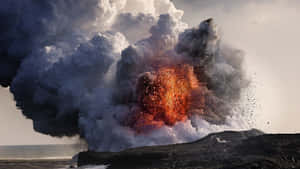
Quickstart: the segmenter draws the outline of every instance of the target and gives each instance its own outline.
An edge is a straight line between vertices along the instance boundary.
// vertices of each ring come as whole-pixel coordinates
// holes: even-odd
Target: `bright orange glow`
[[[135,112],[134,116],[131,120],[130,126],[138,132],[142,132],[143,131],[161,127],[161,126],[166,125],[172,126],[177,122],[186,120],[188,116],[188,111],[191,101],[191,91],[194,89],[199,87],[197,79],[194,74],[193,67],[186,65],[180,65],[178,66],[172,66],[159,68],[156,72],[148,72],[142,75],[139,79],[137,88],[138,100],[140,109]]]

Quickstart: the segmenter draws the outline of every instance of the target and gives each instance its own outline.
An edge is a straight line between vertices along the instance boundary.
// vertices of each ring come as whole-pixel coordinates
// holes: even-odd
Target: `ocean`
[[[87,149],[84,145],[75,145],[36,145],[14,146],[0,146],[0,169],[64,169],[76,166],[76,162],[71,158],[79,152]]]

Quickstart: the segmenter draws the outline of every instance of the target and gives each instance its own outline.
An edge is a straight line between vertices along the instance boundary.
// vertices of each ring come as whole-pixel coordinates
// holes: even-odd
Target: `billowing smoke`
[[[234,128],[245,128],[243,121],[244,112],[239,108],[243,90],[249,85],[242,68],[243,52],[221,42],[216,26],[212,19],[205,20],[196,28],[189,28],[181,19],[183,12],[175,8],[172,2],[168,0],[53,0],[45,1],[27,0],[23,1],[15,0],[5,0],[0,7],[0,17],[3,21],[0,31],[0,85],[9,86],[18,106],[26,117],[32,119],[36,131],[53,136],[68,136],[79,135],[87,141],[90,149],[101,151],[105,150],[118,151],[127,148],[148,145],[167,144],[192,141],[202,137],[210,132]]]

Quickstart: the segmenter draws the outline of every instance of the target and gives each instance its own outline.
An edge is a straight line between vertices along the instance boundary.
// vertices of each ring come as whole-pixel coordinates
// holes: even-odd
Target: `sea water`
[[[72,157],[82,151],[86,150],[86,146],[75,144],[77,145],[36,145],[14,146],[0,146],[0,169],[30,169],[34,168],[41,169],[66,169],[76,165],[76,161],[72,160]]]
[[[20,159],[66,159],[70,158],[70,159],[79,152],[86,150],[85,146],[76,144],[77,145],[35,145],[15,146],[0,146],[0,159],[15,159],[13,160]]]

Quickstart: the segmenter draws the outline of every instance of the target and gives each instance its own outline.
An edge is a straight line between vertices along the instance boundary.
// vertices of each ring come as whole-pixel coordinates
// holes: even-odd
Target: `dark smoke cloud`
[[[53,44],[64,39],[68,36],[73,36],[72,34],[81,28],[88,29],[92,28],[91,24],[96,18],[99,9],[98,6],[98,0],[90,0],[86,1],[74,0],[50,0],[46,1],[26,0],[22,1],[16,0],[5,0],[1,2],[0,13],[1,24],[0,33],[0,70],[0,84],[3,86],[8,86],[11,82],[16,74],[21,63],[25,58],[37,48]]]
[[[226,116],[230,115],[233,107],[240,99],[242,90],[248,86],[249,82],[245,77],[245,74],[242,66],[243,60],[243,52],[239,50],[230,47],[221,43],[217,28],[213,20],[209,19],[200,24],[198,28],[188,29],[179,36],[179,42],[176,47],[177,52],[187,58],[190,58],[199,80],[206,83],[209,91],[212,91],[212,94],[206,96],[207,104],[206,111],[210,112],[204,115],[206,120],[217,124],[225,122]],[[193,111],[198,111],[194,109]]]
[[[11,87],[11,90],[14,95],[18,107],[21,108],[25,116],[33,120],[35,129],[40,132],[56,136],[79,134],[78,123],[78,114],[80,110],[81,104],[80,98],[83,97],[95,88],[102,85],[104,75],[108,70],[117,55],[113,47],[113,38],[120,40],[124,38],[119,34],[115,35],[98,35],[89,41],[80,45],[77,49],[73,51],[69,54],[62,49],[52,46],[44,49],[31,56],[25,61],[21,65],[20,71],[15,78]]]
[[[95,85],[99,80],[91,80],[93,75],[97,72],[100,80],[103,73],[113,61],[113,55],[109,53],[112,47],[103,35],[98,35],[89,41],[94,35],[96,31],[105,30],[107,22],[114,16],[116,9],[112,9],[116,3],[107,4],[105,1],[93,0],[84,1],[78,0],[52,0],[46,1],[26,0],[24,1],[12,0],[1,1],[0,13],[0,17],[2,21],[0,35],[0,84],[5,87],[11,85],[11,91],[14,95],[17,105],[23,112],[27,118],[33,119],[34,129],[37,131],[55,136],[71,135],[78,134],[79,130],[77,125],[78,121],[79,103],[74,103],[76,100],[76,92],[79,96],[79,90],[75,92],[75,87],[80,88],[82,84],[77,83],[74,81],[82,81],[87,84],[90,79],[89,87]],[[96,22],[99,18],[102,22]]]
[[[190,29],[181,34],[179,38],[179,42],[176,47],[176,51],[180,54],[190,57],[193,61],[194,65],[200,69],[204,70],[205,77],[208,81],[208,87],[216,93],[221,98],[230,102],[232,101],[236,101],[240,98],[241,90],[247,86],[248,82],[245,78],[244,70],[242,66],[244,55],[244,53],[240,50],[232,48],[220,42],[217,28],[212,19],[208,19],[200,24],[198,29]]]

